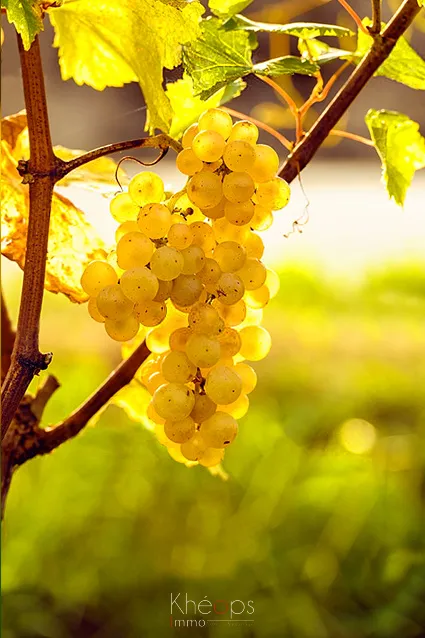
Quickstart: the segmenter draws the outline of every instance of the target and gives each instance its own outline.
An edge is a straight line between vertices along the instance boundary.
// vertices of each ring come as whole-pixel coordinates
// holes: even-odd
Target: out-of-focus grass
[[[248,416],[241,421],[239,438],[226,454],[225,467],[231,477],[225,483],[198,467],[190,470],[174,462],[146,431],[115,408],[109,408],[97,425],[47,458],[33,460],[17,472],[9,497],[4,532],[3,582],[5,638],[105,638],[158,637],[174,635],[169,626],[170,592],[187,592],[192,599],[254,600],[254,623],[249,626],[211,626],[205,629],[175,630],[175,634],[270,638],[418,638],[424,635],[425,619],[424,489],[425,383],[425,276],[422,264],[406,264],[371,274],[360,287],[349,287],[329,281],[317,270],[289,264],[281,274],[281,291],[265,315],[275,343],[269,359],[256,365],[259,379]],[[61,418],[87,394],[109,370],[109,350],[96,358],[91,346],[84,355],[84,342],[76,342],[74,349],[56,353],[55,370],[64,384],[49,406],[46,418],[51,423]]]

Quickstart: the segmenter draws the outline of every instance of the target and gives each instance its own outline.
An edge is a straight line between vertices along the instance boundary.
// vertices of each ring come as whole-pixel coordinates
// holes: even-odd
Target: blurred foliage
[[[415,638],[424,637],[425,553],[424,531],[425,339],[423,320],[425,308],[425,265],[406,263],[371,273],[360,287],[328,281],[318,269],[287,265],[281,274],[281,292],[268,311],[274,347],[268,360],[256,366],[260,378],[248,416],[242,420],[238,441],[226,455],[227,483],[213,477],[200,466],[189,470],[173,461],[147,430],[128,420],[118,408],[109,408],[96,425],[46,458],[33,460],[17,472],[9,497],[4,530],[3,579],[3,638],[145,638],[187,634],[192,636],[262,638]],[[253,625],[183,630],[169,628],[170,593],[180,591],[196,599],[254,600],[255,612]],[[64,386],[50,402],[46,422],[54,422],[82,400],[92,386],[105,375],[110,364],[99,357],[69,352],[57,370]]]

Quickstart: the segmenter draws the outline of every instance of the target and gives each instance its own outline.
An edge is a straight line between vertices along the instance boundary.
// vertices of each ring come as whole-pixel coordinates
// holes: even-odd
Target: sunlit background
[[[16,473],[8,499],[3,538],[3,634],[5,638],[157,638],[176,635],[247,638],[425,638],[425,398],[425,173],[416,176],[402,211],[387,199],[375,150],[347,140],[335,144],[335,138],[302,174],[302,184],[294,182],[291,204],[276,216],[273,228],[263,234],[266,263],[281,274],[281,291],[265,311],[265,324],[272,334],[273,347],[268,359],[255,365],[259,378],[248,415],[241,421],[239,437],[225,457],[226,482],[199,467],[188,469],[174,462],[146,429],[112,406],[93,427],[46,458],[34,459]],[[89,395],[120,360],[120,350],[89,317],[85,307],[71,304],[63,297],[46,293],[41,330],[41,349],[55,352],[50,370],[62,384],[47,407],[45,424],[57,423]],[[137,86],[98,92],[61,81],[49,28],[42,38],[54,143],[83,148],[140,135],[144,122],[143,104]],[[194,599],[254,601],[253,623],[170,629],[170,594],[180,592]],[[424,96],[379,78],[360,97],[341,126],[366,136],[363,119],[368,107],[402,110],[425,127]],[[352,25],[337,2],[295,0],[269,5],[256,0],[246,14],[263,21],[312,20]],[[231,106],[262,119],[291,137],[291,116],[269,88],[253,79],[245,93]],[[23,106],[14,34],[5,24],[3,56],[3,115],[15,112]],[[114,236],[115,224],[108,212],[108,198],[76,188],[66,191],[108,240]],[[20,269],[3,259],[4,291],[12,316],[16,318],[21,284]],[[289,39],[283,36],[261,39],[262,58],[288,53]],[[176,190],[181,183],[170,156],[156,168],[170,187]],[[284,84],[300,100],[311,88],[311,78],[301,78],[292,86]],[[424,17],[410,36],[417,50],[424,54]],[[286,152],[268,134],[262,134],[262,141],[274,145],[284,159]],[[368,14],[369,2],[357,2],[358,13]],[[307,222],[288,237],[295,219]]]

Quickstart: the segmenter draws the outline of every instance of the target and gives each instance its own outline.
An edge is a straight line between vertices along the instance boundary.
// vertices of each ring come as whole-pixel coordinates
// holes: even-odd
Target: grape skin
[[[85,269],[81,278],[81,285],[84,291],[91,297],[96,297],[102,289],[107,286],[116,284],[118,280],[118,277],[113,267],[105,261],[98,260],[90,262]]]
[[[201,424],[200,433],[206,445],[213,448],[224,448],[231,444],[234,440],[238,431],[238,425],[236,420],[231,415],[221,411],[217,411],[217,412]]]

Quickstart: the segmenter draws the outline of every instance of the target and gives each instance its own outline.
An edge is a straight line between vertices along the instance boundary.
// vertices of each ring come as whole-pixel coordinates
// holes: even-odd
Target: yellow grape
[[[247,312],[246,305],[242,298],[238,302],[232,305],[222,305],[219,300],[214,300],[213,305],[218,311],[220,315],[223,319],[227,325],[232,327],[239,325],[244,322]]]
[[[159,280],[168,281],[174,280],[182,273],[184,266],[184,259],[182,253],[173,247],[167,246],[162,246],[153,253],[150,264],[152,272],[157,276]]]
[[[278,274],[274,271],[270,269],[267,269],[266,284],[269,289],[271,299],[275,297],[278,294],[280,286],[280,280]]]
[[[163,375],[159,372],[156,372],[150,376],[145,384],[146,387],[148,391],[152,396],[156,390],[167,382]]]
[[[181,453],[186,460],[193,461],[198,461],[202,456],[205,452],[207,448],[206,444],[198,432],[190,440],[186,442],[181,445]]]
[[[232,224],[225,218],[221,218],[213,221],[212,226],[215,238],[218,243],[222,243],[226,241],[235,241],[241,244],[244,244],[244,239],[248,231],[250,230],[245,227],[240,227]]]
[[[170,281],[158,280],[158,291],[153,300],[156,301],[163,302],[170,297],[171,292],[172,288],[172,281]]]
[[[236,140],[228,143],[225,148],[223,155],[224,164],[232,171],[248,171],[253,166],[256,156],[253,146],[248,142],[240,140]]]
[[[189,415],[183,419],[175,421],[173,420],[166,420],[164,427],[164,432],[167,437],[173,442],[182,444],[188,441],[195,435],[196,431],[196,426],[194,421]]]
[[[123,192],[117,194],[110,202],[110,213],[115,220],[119,222],[125,222],[138,219],[137,218],[139,210],[139,206],[135,204],[127,192]]]
[[[242,279],[238,274],[229,272],[224,272],[218,281],[215,285],[219,301],[225,305],[233,305],[241,299],[245,291],[245,287]]]
[[[132,221],[133,220],[129,221],[125,221],[118,226],[115,233],[115,239],[117,243],[121,237],[130,232],[138,232],[139,228],[136,220]]]
[[[237,203],[227,202],[225,205],[225,216],[228,221],[232,224],[238,226],[242,226],[248,224],[251,220],[254,214],[254,204],[249,200],[241,203]]]
[[[224,449],[220,449],[216,448],[208,447],[203,452],[201,456],[198,460],[199,460],[199,464],[205,467],[214,467],[218,465],[223,459],[224,455]]]
[[[253,325],[244,327],[240,330],[240,334],[242,342],[240,353],[241,356],[248,360],[254,361],[258,361],[265,358],[269,352],[271,347],[271,338],[267,330],[259,326]]]
[[[256,183],[260,183],[268,181],[274,178],[279,168],[279,158],[275,150],[268,145],[258,144],[255,148],[256,158],[253,165],[249,170],[249,173]]]
[[[137,221],[140,231],[148,237],[152,239],[158,239],[167,235],[171,225],[171,213],[165,205],[157,203],[144,205],[140,210]]]
[[[202,130],[194,137],[192,144],[192,148],[194,155],[203,162],[214,162],[218,160],[222,157],[225,146],[225,139],[218,133],[211,130]]]
[[[104,323],[105,319],[101,314],[98,309],[97,306],[96,298],[94,297],[90,297],[88,301],[88,305],[87,306],[90,317],[99,323]]]
[[[117,244],[117,259],[119,267],[125,270],[144,266],[150,261],[154,250],[154,245],[150,239],[147,236],[140,232],[130,232],[121,237]]]
[[[167,447],[167,450],[172,459],[177,462],[185,465],[188,467],[190,467],[197,464],[198,463],[193,463],[183,456],[181,449],[182,445],[188,445],[188,443],[180,445],[181,444],[173,444],[177,447]]]
[[[223,194],[226,199],[233,203],[241,203],[245,202],[251,198],[255,191],[255,185],[251,176],[246,172],[232,172],[224,176],[223,183]]]
[[[257,384],[257,376],[255,371],[252,367],[245,363],[241,362],[235,365],[234,370],[240,378],[242,382],[242,392],[246,394],[250,394],[255,388]]]
[[[223,330],[224,323],[216,309],[209,304],[198,303],[191,308],[188,317],[188,323],[191,330],[195,333],[211,335],[216,335]]]
[[[176,166],[179,171],[184,175],[191,176],[200,171],[203,170],[204,166],[203,162],[197,157],[191,148],[185,148],[177,155],[176,162]]]
[[[130,316],[134,308],[134,303],[124,295],[119,284],[104,287],[97,297],[97,307],[100,314],[107,319],[110,319],[116,321],[124,319]]]
[[[272,180],[259,184],[255,194],[255,201],[262,206],[271,208],[273,210],[280,210],[288,204],[290,196],[290,188],[286,181],[278,177],[272,178]]]
[[[158,291],[159,286],[158,279],[152,271],[145,267],[140,267],[126,270],[120,278],[120,285],[124,294],[134,303],[142,301],[154,299]]]
[[[201,247],[204,252],[208,252],[214,249],[216,243],[214,235],[212,228],[208,223],[202,222],[193,222],[189,226],[193,236],[193,244]]]
[[[184,352],[186,347],[187,342],[192,333],[191,329],[187,327],[178,328],[171,333],[169,339],[169,345],[171,350],[180,351]]]
[[[258,309],[263,308],[267,305],[270,300],[270,293],[267,285],[263,284],[262,286],[254,290],[247,291],[245,295],[245,300],[247,305],[251,308]]]
[[[84,291],[91,297],[96,297],[102,289],[108,286],[116,284],[118,280],[118,277],[113,267],[105,261],[97,260],[89,263],[86,267],[81,278],[81,285]]]
[[[167,420],[182,420],[189,416],[194,406],[195,401],[193,391],[185,385],[177,383],[169,383],[158,388],[153,395],[153,405],[158,415]]]
[[[236,372],[233,371],[230,367],[223,365],[218,365],[209,372],[205,384],[205,391],[211,400],[217,404],[222,405],[233,403],[240,396],[242,389],[242,383]]]
[[[185,352],[173,350],[166,354],[161,366],[162,374],[166,381],[178,383],[186,383],[192,380],[196,375],[196,367],[188,358]]]
[[[256,203],[254,211],[254,214],[250,222],[250,226],[254,229],[258,231],[262,231],[266,230],[272,226],[273,220],[273,215],[271,210],[260,205]]]
[[[211,367],[219,361],[221,353],[220,345],[217,339],[211,336],[203,334],[191,334],[186,343],[185,351],[188,358],[196,367],[205,368]]]
[[[225,139],[227,139],[231,133],[233,124],[231,116],[226,112],[221,109],[216,108],[212,108],[205,111],[200,117],[198,123],[199,130],[203,130],[214,131],[221,135]]]
[[[221,358],[227,358],[235,356],[239,352],[241,345],[241,338],[237,330],[227,327],[219,334],[218,339],[220,344],[221,350]]]
[[[168,245],[179,250],[183,250],[191,245],[193,240],[193,235],[191,227],[185,223],[180,222],[172,225],[168,233]]]
[[[204,265],[202,269],[197,275],[204,285],[213,284],[217,282],[221,275],[222,271],[219,265],[215,259],[211,258],[206,258]]]
[[[152,330],[150,330],[146,337],[146,344],[150,351],[154,353],[161,354],[167,352],[169,349],[169,327],[165,325],[165,321]]]
[[[224,204],[226,200],[223,197],[218,204],[212,207],[204,209],[202,209],[202,213],[207,217],[210,219],[214,220],[219,219],[224,217]]]
[[[152,402],[150,402],[147,408],[146,413],[147,416],[155,425],[154,431],[159,441],[162,445],[167,445],[167,443],[172,444],[165,435],[163,426],[165,422],[165,420],[157,414],[153,406]],[[164,439],[167,439],[166,443]]]
[[[187,194],[191,202],[202,209],[216,206],[221,201],[223,194],[223,189],[222,182],[219,176],[213,173],[202,171],[194,175],[190,180],[187,187]]]
[[[241,140],[249,143],[255,146],[259,136],[259,131],[256,125],[246,120],[241,120],[233,125],[231,133],[229,138],[229,142],[237,140]]]
[[[222,167],[223,162],[220,158],[219,160],[212,162],[203,162],[203,170],[210,172],[216,172],[221,165]]]
[[[167,313],[167,308],[164,302],[145,301],[144,302],[140,302],[135,305],[134,310],[136,316],[141,324],[148,327],[154,327],[161,323],[164,319]]]
[[[264,244],[260,236],[256,233],[252,231],[249,231],[246,236],[244,240],[244,246],[246,250],[247,257],[251,258],[260,259],[262,258],[264,251]]]
[[[255,290],[263,285],[266,279],[267,272],[265,267],[261,261],[257,259],[248,258],[241,269],[237,271],[237,274],[242,280],[246,290]]]
[[[194,275],[185,275],[181,274],[173,283],[173,286],[170,297],[173,302],[180,306],[189,306],[195,303],[199,299],[203,289],[202,281]]]
[[[128,192],[133,202],[139,206],[143,206],[149,203],[160,203],[164,198],[164,185],[160,177],[154,173],[147,171],[135,175],[130,181],[128,189]]]
[[[195,396],[195,402],[194,407],[190,415],[196,423],[201,423],[215,413],[217,406],[206,394],[197,393]]]
[[[247,414],[249,407],[249,399],[245,394],[241,394],[236,401],[231,404],[221,406],[217,406],[219,410],[227,413],[234,417],[236,419],[240,419]]]
[[[238,425],[236,420],[231,415],[221,411],[217,411],[217,412],[201,424],[200,434],[206,446],[216,448],[224,448],[231,444],[234,440],[238,431]]]
[[[183,135],[182,140],[182,144],[184,148],[192,147],[191,146],[194,138],[197,134],[199,131],[198,125],[197,124],[193,124],[187,128]]]
[[[121,342],[128,341],[137,335],[139,328],[139,323],[136,317],[132,314],[129,316],[120,320],[105,319],[105,329],[107,333],[113,340]]]
[[[193,244],[181,251],[181,255],[183,259],[183,266],[181,272],[185,275],[194,275],[200,271],[203,267],[205,263],[205,254],[201,247],[197,245]]]

